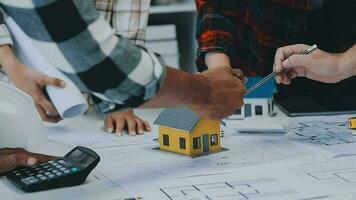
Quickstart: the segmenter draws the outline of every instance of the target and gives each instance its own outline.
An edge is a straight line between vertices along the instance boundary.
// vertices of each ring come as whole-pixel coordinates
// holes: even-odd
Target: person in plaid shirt
[[[344,52],[355,44],[356,33],[355,28],[355,1],[351,0],[346,0],[341,2],[336,0],[301,0],[299,1],[289,0],[196,0],[196,4],[198,11],[197,33],[196,35],[199,45],[197,63],[200,72],[201,71],[218,66],[228,66],[241,69],[246,76],[265,76],[272,72],[276,50],[280,47],[300,43],[318,44],[319,48],[332,52]]]
[[[219,70],[221,77],[214,76],[215,70],[208,71],[200,74],[189,74],[166,67],[165,63],[159,57],[149,50],[115,34],[110,25],[101,18],[92,1],[78,1],[72,0],[64,1],[56,0],[47,2],[39,0],[24,0],[20,1],[0,0],[0,6],[23,30],[30,38],[39,51],[57,68],[73,80],[82,91],[90,93],[103,100],[97,104],[97,109],[104,113],[120,109],[124,109],[142,106],[147,107],[161,107],[184,106],[189,107],[203,117],[218,119],[231,115],[234,110],[242,106],[244,90],[243,74],[238,70],[233,70],[225,67]],[[30,72],[34,77],[28,76],[23,72],[24,68],[15,68],[22,65],[15,59],[0,59],[3,68],[9,76],[22,76],[24,80],[18,82],[26,86],[25,80],[29,78],[34,79],[38,74]],[[10,55],[9,47],[4,44],[11,44],[11,39],[3,23],[0,37],[4,42],[1,54]],[[41,86],[42,82],[35,86]]]
[[[103,18],[114,28],[115,34],[129,39],[140,45],[144,45],[145,39],[145,32],[149,14],[150,0],[144,1],[128,0],[94,0],[93,2],[95,7]],[[147,121],[145,121],[134,115],[133,110],[109,113],[105,118],[105,129],[110,133],[114,132],[121,136],[126,126],[130,135],[142,134],[146,131],[150,131],[150,126]],[[39,79],[45,78],[49,84],[53,84],[56,86],[60,87],[61,81],[56,79],[37,74]],[[42,104],[49,110],[53,112],[57,112],[50,102],[43,97]],[[61,118],[57,117],[50,117],[44,116],[43,118],[49,121],[55,122]],[[3,43],[12,43],[9,37],[3,37]],[[103,103],[100,98],[95,98],[95,95],[94,98],[97,104]],[[93,100],[91,96],[88,96],[88,100],[92,106],[93,104]]]
[[[240,70],[233,70],[226,67],[210,70],[200,74],[188,74],[165,66],[164,62],[156,55],[143,47],[134,45],[134,43],[118,35],[103,18],[99,18],[99,13],[93,6],[93,1],[59,0],[46,1],[38,0],[0,0],[0,6],[8,15],[14,19],[37,47],[50,62],[74,81],[81,90],[88,92],[98,97],[101,101],[96,102],[99,110],[104,113],[113,111],[117,109],[142,106],[147,107],[172,107],[183,106],[188,107],[203,117],[218,119],[228,116],[243,105],[244,85],[244,76]],[[37,99],[42,96],[41,89],[48,84],[61,87],[66,86],[62,81],[45,76],[24,66],[14,55],[11,48],[12,40],[4,22],[4,18],[0,14],[0,65],[18,87],[33,96],[40,111],[50,111],[50,106]],[[28,166],[51,159],[47,156],[34,154],[21,149],[0,149],[0,173],[7,172],[19,166]],[[103,6],[105,16],[106,5],[116,1],[96,2],[96,6]],[[107,14],[108,19],[113,19],[110,23],[114,27],[121,24],[110,16],[118,13]],[[132,39],[132,32],[131,28],[127,30],[127,36]],[[144,27],[147,22],[143,22],[136,27]],[[136,38],[142,37],[143,33],[139,31]],[[47,119],[42,112],[42,118]],[[128,27],[132,27],[130,23],[127,23]],[[217,72],[221,76],[216,76]]]
[[[131,0],[94,0],[94,5],[104,19],[112,26],[115,31],[115,34],[129,39],[139,45],[144,46],[145,40],[145,32],[147,27],[149,14],[150,0],[143,1]],[[144,134],[144,131],[151,131],[149,123],[133,114],[133,110],[127,110],[129,111],[114,112],[107,115],[105,119],[105,130],[110,133],[115,133],[120,136],[123,135],[124,128],[126,127],[129,135],[134,136],[137,134]],[[101,99],[93,97],[97,104],[100,103]]]

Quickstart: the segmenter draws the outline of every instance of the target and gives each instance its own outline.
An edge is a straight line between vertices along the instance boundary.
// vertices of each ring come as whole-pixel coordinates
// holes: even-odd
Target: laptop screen
[[[306,79],[307,78],[299,78],[292,81],[292,84],[288,86],[284,85],[278,85],[278,92],[275,96],[276,103],[286,112],[291,116],[305,115],[322,114],[320,113],[327,114],[352,113],[356,111],[356,76],[334,84],[326,84]]]

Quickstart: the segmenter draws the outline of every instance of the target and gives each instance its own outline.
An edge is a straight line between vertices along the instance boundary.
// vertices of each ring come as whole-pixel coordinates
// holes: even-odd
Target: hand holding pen
[[[342,53],[329,53],[318,49],[308,56],[302,55],[297,53],[303,49],[308,48],[308,45],[299,44],[280,48],[277,52],[275,58],[275,71],[281,72],[276,78],[277,83],[290,84],[292,79],[299,77],[305,77],[314,80],[326,83],[336,83],[347,78],[351,77],[356,75],[356,44],[352,47],[346,51]]]
[[[277,80],[280,77],[284,78],[284,75],[289,76],[294,76],[298,74],[295,74],[295,73],[285,69],[283,66],[283,60],[296,53],[295,48],[293,52],[290,48],[287,47],[283,47],[285,48],[280,48],[278,49],[276,54],[274,68],[274,72],[273,72],[264,78],[256,84],[247,90],[246,95],[250,93],[265,83],[272,78],[276,77]],[[298,47],[297,51],[299,55],[306,55],[317,49],[317,45],[315,43],[314,45],[309,47],[306,45],[304,45],[300,47]]]

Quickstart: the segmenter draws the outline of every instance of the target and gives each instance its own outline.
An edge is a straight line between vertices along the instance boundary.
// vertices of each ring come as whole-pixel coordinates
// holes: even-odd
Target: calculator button
[[[60,171],[58,170],[52,170],[52,173],[58,173]]]
[[[51,179],[55,177],[55,175],[51,174],[47,175],[47,177]]]
[[[60,176],[64,175],[62,174],[64,173],[58,172],[56,173],[55,174],[55,175]]]
[[[81,170],[77,167],[73,167],[72,169],[71,167],[71,172],[74,173],[79,171]]]
[[[28,185],[31,184],[37,183],[39,180],[37,178],[33,177],[26,177],[28,178],[21,179],[21,183],[22,182]]]
[[[65,160],[58,160],[58,163],[63,164],[67,163],[66,162]]]
[[[51,164],[55,162],[53,161],[49,161],[50,162],[47,162]]]
[[[58,168],[56,169],[59,169],[63,167],[64,166],[58,165],[54,167]]]
[[[70,170],[66,170],[65,169],[64,174],[69,174],[70,172]]]
[[[38,178],[44,177],[44,175],[43,174],[39,174],[35,176]]]
[[[52,174],[49,172],[45,172],[44,175],[48,176],[48,175]]]
[[[33,184],[39,182],[39,180],[37,179],[32,179],[26,182],[28,183],[25,184]]]
[[[43,181],[48,180],[48,178],[44,176],[39,178],[39,179]]]
[[[61,172],[62,170],[62,172],[67,170],[68,169],[63,167],[59,169]]]
[[[43,169],[47,169],[51,167],[49,165],[45,165],[44,167],[43,165]]]

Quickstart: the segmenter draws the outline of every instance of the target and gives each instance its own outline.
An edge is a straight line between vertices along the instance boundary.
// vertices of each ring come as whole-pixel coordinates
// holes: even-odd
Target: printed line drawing
[[[331,122],[333,123],[322,121],[312,121],[310,122],[303,122],[299,123],[291,129],[292,133],[303,139],[308,142],[315,144],[322,145],[333,145],[349,143],[354,143],[355,141],[352,134],[350,130],[347,129],[347,124],[344,122]]]
[[[290,194],[295,192],[287,189],[275,190],[266,191],[266,185],[272,186],[279,183],[276,179],[268,177],[259,179],[242,181],[211,182],[209,183],[186,185],[160,188],[160,191],[170,200],[179,200],[183,199],[196,200],[242,200],[251,199],[269,196],[281,196]]]
[[[324,180],[334,181],[338,181],[342,183],[356,183],[356,168],[348,168],[344,169],[336,169],[332,170],[318,171],[308,172],[307,175],[315,179],[323,181]]]

